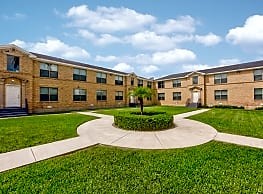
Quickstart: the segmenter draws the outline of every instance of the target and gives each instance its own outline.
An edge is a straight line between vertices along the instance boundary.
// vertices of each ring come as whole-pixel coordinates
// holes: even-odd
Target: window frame
[[[40,87],[40,102],[58,102],[58,88],[52,87]],[[43,89],[47,89],[48,92],[44,94],[41,92],[41,88],[43,91]],[[56,94],[51,94],[53,89],[55,92],[56,90]],[[43,96],[44,95],[46,96]]]
[[[147,101],[152,101],[152,96],[148,97],[147,96]]]
[[[221,73],[223,74],[215,74],[214,77],[214,84],[222,84],[227,83],[228,79],[227,78],[227,74],[225,73]]]
[[[158,93],[157,97],[158,95],[158,101],[165,100],[165,93]],[[163,96],[160,96],[161,95]]]
[[[148,88],[152,88],[152,82],[148,81],[147,82],[147,86]]]
[[[253,74],[254,76],[254,81],[262,81],[263,79],[263,69],[258,69],[254,70]],[[257,74],[256,73],[256,72],[261,72]]]
[[[19,56],[11,55],[7,55],[6,62],[7,62],[7,66],[6,67],[7,71],[12,72],[20,72],[20,58]],[[9,58],[13,57],[12,58],[12,59]]]
[[[82,101],[87,101],[87,90],[85,89],[78,88],[74,88],[73,91],[73,101],[77,101],[75,102]],[[78,93],[75,91],[78,91],[79,94],[75,94]],[[84,94],[82,93],[81,95],[81,92],[84,92]]]
[[[254,100],[263,100],[263,88],[254,88]],[[259,91],[261,90],[261,94],[256,94],[256,90],[260,90]]]
[[[96,100],[99,101],[106,101],[107,99],[107,90],[97,90],[96,93]],[[105,94],[103,95],[99,95],[98,97],[98,93]]]
[[[123,101],[123,93],[125,92],[121,91],[115,91],[115,100],[118,101]],[[121,94],[121,95],[120,96],[120,94]]]
[[[176,88],[181,87],[181,80],[180,79],[176,79],[174,80],[173,81],[173,88]]]
[[[131,78],[131,86],[134,86],[134,78]]]
[[[123,76],[119,75],[115,75],[115,85],[123,85]],[[121,79],[120,80],[120,78],[121,78]]]
[[[165,88],[165,81],[158,81],[158,82],[157,85],[158,83],[158,88]]]
[[[142,79],[138,79],[137,82],[137,86],[139,87],[143,87],[143,80]]]
[[[101,83],[106,84],[107,82],[107,73],[99,72],[97,72],[96,75],[96,83]],[[103,76],[104,75],[106,76]]]
[[[217,100],[228,100],[228,90],[214,90],[214,99]],[[225,93],[227,94],[222,94]]]
[[[173,92],[173,100],[176,101],[181,101],[181,92]],[[176,95],[175,96],[175,94],[176,94]]]
[[[87,79],[87,70],[85,69],[77,68],[73,68],[73,80],[80,81],[86,81]],[[84,74],[80,72],[86,72]],[[79,73],[76,72],[77,70],[78,72]]]
[[[200,76],[196,75],[192,77],[192,84],[194,85],[198,85],[199,83],[199,77]]]
[[[41,62],[40,65],[40,77],[53,78],[58,78],[58,65],[56,64],[52,64]],[[52,67],[56,67],[56,71],[52,71]],[[46,65],[47,67],[46,69],[42,68],[43,65]]]

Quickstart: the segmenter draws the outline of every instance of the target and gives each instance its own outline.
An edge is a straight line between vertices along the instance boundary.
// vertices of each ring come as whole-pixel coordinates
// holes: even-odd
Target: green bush
[[[212,107],[215,108],[219,108],[232,109],[244,109],[244,107],[242,106],[238,106],[224,105],[216,105]]]
[[[146,112],[142,115],[138,112],[122,112],[115,115],[114,116],[114,125],[120,128],[129,130],[148,131],[155,131],[170,128],[174,126],[173,121],[173,115],[169,114],[165,112]]]

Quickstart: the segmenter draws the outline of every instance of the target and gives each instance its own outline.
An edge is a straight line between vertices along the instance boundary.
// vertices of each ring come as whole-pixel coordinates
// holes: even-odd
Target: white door
[[[199,92],[193,92],[193,103],[198,103],[199,97]]]
[[[6,101],[5,100],[6,104],[6,107],[19,107],[22,105],[20,104],[21,98],[21,90],[20,85],[6,85],[6,99],[5,97]]]
[[[130,103],[135,103],[135,99],[134,96],[130,96]]]

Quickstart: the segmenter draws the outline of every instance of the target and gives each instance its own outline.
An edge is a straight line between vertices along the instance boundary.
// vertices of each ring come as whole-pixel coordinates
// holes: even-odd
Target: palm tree
[[[143,112],[143,107],[144,109],[143,105],[144,107],[143,100],[145,98],[149,98],[151,97],[153,93],[151,89],[150,88],[142,87],[137,87],[133,89],[134,90],[130,92],[129,95],[132,96],[137,97],[140,103],[140,111],[142,116]]]

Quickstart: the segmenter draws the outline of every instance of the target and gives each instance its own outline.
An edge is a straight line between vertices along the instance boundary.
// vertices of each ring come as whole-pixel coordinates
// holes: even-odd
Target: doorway
[[[21,107],[21,87],[20,85],[6,84],[5,91],[5,106],[8,107]]]
[[[198,103],[199,101],[200,96],[200,92],[196,91],[191,94],[193,95],[192,102],[194,103]]]

